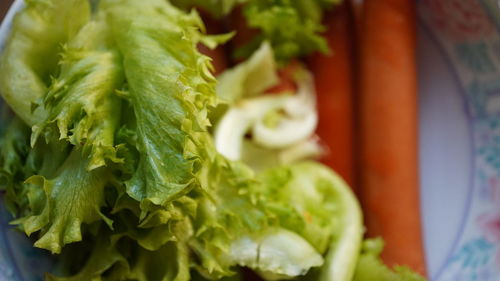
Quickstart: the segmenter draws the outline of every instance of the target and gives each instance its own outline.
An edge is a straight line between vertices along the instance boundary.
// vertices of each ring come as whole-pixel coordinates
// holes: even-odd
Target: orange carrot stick
[[[319,122],[317,132],[321,139],[328,145],[330,152],[320,160],[337,172],[353,187],[354,181],[353,128],[353,118],[352,101],[353,97],[352,76],[353,67],[352,40],[351,36],[353,31],[351,14],[347,5],[343,4],[325,16],[325,23],[327,27],[327,31],[324,35],[328,41],[332,54],[328,55],[318,53],[313,55],[309,61],[310,68],[314,75],[318,98]]]
[[[354,15],[354,19],[356,23],[355,25],[358,26],[360,25],[363,17],[363,8],[364,0],[350,0],[349,3]]]
[[[380,235],[386,240],[386,247],[382,255],[383,259],[390,265],[404,263],[420,273],[425,273],[424,253],[422,247],[421,225],[419,206],[419,189],[417,165],[417,96],[415,46],[415,1],[389,0],[365,0],[363,15],[360,70],[361,88],[359,100],[360,158],[360,181],[362,201],[369,235]]]

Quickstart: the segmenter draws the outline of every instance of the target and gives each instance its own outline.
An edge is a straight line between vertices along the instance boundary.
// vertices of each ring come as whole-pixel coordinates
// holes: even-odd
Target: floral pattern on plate
[[[424,27],[439,44],[455,73],[464,94],[465,111],[471,125],[473,148],[472,192],[468,201],[467,211],[463,219],[463,231],[457,234],[454,246],[445,262],[431,279],[435,281],[500,281],[500,31],[500,8],[497,0],[423,0],[418,2],[419,17]],[[491,12],[496,7],[496,12]]]

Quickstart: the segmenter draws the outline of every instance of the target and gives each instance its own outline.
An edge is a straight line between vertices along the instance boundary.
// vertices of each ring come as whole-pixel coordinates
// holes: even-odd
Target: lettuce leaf
[[[236,51],[236,57],[248,57],[264,41],[270,41],[278,61],[282,62],[317,51],[328,53],[329,49],[326,41],[320,34],[325,28],[321,23],[324,10],[328,8],[333,4],[339,3],[341,1],[321,0],[251,0],[244,7],[244,13],[248,26],[257,29],[261,32],[247,44]]]
[[[131,280],[144,281],[190,281],[189,254],[186,245],[182,243],[169,242],[156,251],[150,251],[140,248],[139,247],[135,262],[131,266],[131,270],[127,278]]]
[[[195,267],[202,275],[210,279],[219,278],[235,274],[233,268],[236,264],[227,255],[234,241],[245,235],[263,231],[272,223],[262,200],[258,198],[255,189],[258,184],[255,180],[253,171],[238,162],[231,162],[218,155],[209,173],[211,179],[209,193],[204,196],[198,197],[198,207],[193,222],[194,237],[187,242],[200,261]]]
[[[32,215],[31,210],[36,208],[32,198],[43,193],[41,190],[34,190],[31,185],[24,182],[27,178],[37,174],[49,177],[55,176],[57,170],[67,157],[67,144],[57,140],[48,144],[44,142],[38,142],[32,149],[28,143],[32,132],[20,119],[16,117],[9,124],[1,139],[0,162],[2,164],[0,169],[1,181],[0,189],[4,189],[6,193],[5,201],[8,208],[15,217],[20,217]]]
[[[214,91],[215,81],[209,70],[209,58],[198,53],[196,45],[203,37],[199,30],[203,27],[200,19],[195,13],[185,14],[164,0],[123,1],[101,1],[109,12],[114,36],[124,59],[125,73],[129,89],[124,96],[133,106],[136,119],[137,135],[137,148],[141,156],[136,170],[131,179],[126,182],[128,194],[136,200],[141,201],[144,208],[151,204],[162,205],[188,192],[196,183],[196,175],[206,158],[204,150],[209,148],[204,142],[208,135],[206,128],[209,124],[206,111],[215,101]]]
[[[33,127],[32,144],[35,144],[39,136],[43,135],[47,139],[58,135],[59,139],[65,139],[77,147],[83,145],[85,150],[90,150],[89,170],[105,165],[107,160],[115,162],[124,162],[116,156],[114,135],[119,125],[121,102],[114,92],[121,87],[123,80],[123,73],[120,54],[112,48],[110,33],[103,18],[89,22],[80,31],[66,46],[62,54],[61,71],[58,78],[53,79],[52,83],[43,99],[43,107],[48,113],[47,118]]]
[[[194,7],[201,8],[206,11],[210,13],[217,18],[223,16],[228,15],[233,9],[237,5],[241,3],[247,2],[249,0],[172,0],[173,4],[184,9],[192,8]]]
[[[62,255],[63,258],[68,258],[64,261],[66,269],[77,268],[81,268],[77,273],[67,270],[58,276],[51,274],[47,274],[47,281],[83,281],[92,280],[115,281],[129,280],[144,281],[186,281],[190,280],[190,272],[189,251],[185,244],[171,241],[165,244],[156,250],[148,250],[143,248],[134,241],[126,237],[122,237],[118,239],[108,230],[100,228],[94,237],[87,237],[87,242],[80,245],[73,245],[66,248]],[[75,262],[82,263],[82,258],[84,266]]]
[[[341,178],[325,166],[314,162],[305,162],[274,169],[263,174],[264,182],[268,184],[263,186],[265,197],[275,206],[275,209],[292,208],[302,221],[302,223],[297,223],[297,219],[290,221],[290,211],[284,212],[281,219],[283,227],[287,228],[301,235],[320,253],[324,253],[328,251],[325,265],[322,269],[320,280],[348,280],[352,277],[363,235],[362,216],[359,204],[349,188]]]
[[[8,125],[0,141],[0,190],[6,191],[5,198],[6,207],[12,214],[17,215],[27,206],[26,194],[24,192],[21,181],[25,180],[25,171],[24,167],[26,158],[29,152],[29,141],[31,130],[18,118],[14,118]]]
[[[112,222],[101,213],[100,208],[104,206],[105,202],[104,194],[105,188],[111,180],[112,174],[105,167],[94,169],[88,173],[87,168],[89,162],[88,156],[78,149],[74,149],[59,169],[54,178],[46,178],[40,175],[30,177],[26,182],[31,187],[28,196],[30,203],[32,215],[17,220],[13,223],[21,224],[27,235],[40,231],[39,237],[34,246],[49,250],[53,253],[60,253],[64,245],[82,240],[81,226],[83,223],[88,224],[101,220],[105,222],[111,227]]]
[[[184,9],[196,7],[208,12],[217,18],[229,14],[239,3],[243,8],[243,14],[249,27],[259,31],[255,37],[245,45],[236,50],[234,54],[236,58],[247,58],[266,41],[270,42],[276,55],[278,62],[282,63],[301,56],[309,54],[316,51],[328,53],[329,49],[326,40],[320,35],[325,28],[322,24],[322,19],[325,11],[329,9],[336,4],[339,4],[343,0],[173,0],[174,4]]]
[[[283,228],[271,228],[266,231],[248,235],[237,240],[233,243],[229,253],[230,257],[239,265],[248,267],[254,270],[266,280],[276,280],[291,279],[305,274],[312,268],[321,266],[324,262],[323,257],[303,238],[299,235]]]
[[[60,277],[50,274],[46,274],[46,281],[73,281],[96,280],[101,280],[103,274],[108,274],[105,280],[112,281],[124,280],[124,278],[130,271],[130,266],[124,254],[118,249],[119,245],[111,241],[109,231],[100,230],[96,236],[91,238],[87,237],[87,241],[79,245],[73,245],[65,248],[61,256],[61,261],[65,266],[66,269],[74,267],[80,268],[79,273],[65,277]],[[81,258],[85,255],[87,251],[89,256],[83,266],[76,262],[81,262]]]
[[[425,281],[426,279],[406,267],[401,266],[397,266],[391,269],[383,263],[379,256],[383,247],[383,241],[380,239],[370,239],[372,240],[367,240],[363,243],[362,252],[359,259],[354,276],[353,281]]]
[[[90,14],[89,0],[31,0],[26,2],[26,7],[15,16],[11,33],[0,61],[0,93],[4,99],[21,119],[29,125],[33,125],[45,116],[45,112],[40,108],[32,112],[32,104],[36,102],[43,97],[50,83],[51,76],[57,70],[60,46],[77,33],[80,28],[88,21]]]
[[[362,220],[359,206],[346,184],[337,176],[328,169],[320,164],[306,162],[283,167],[274,168],[252,179],[252,171],[247,167],[236,162],[222,162],[227,164],[218,166],[226,169],[210,173],[218,188],[212,200],[200,200],[197,218],[194,222],[195,237],[188,242],[202,262],[198,269],[203,276],[218,278],[232,274],[233,265],[247,266],[259,271],[265,277],[280,276],[280,278],[288,278],[305,274],[311,266],[319,266],[318,262],[311,253],[311,263],[304,259],[298,264],[294,258],[300,251],[322,254],[326,254],[326,264],[322,274],[322,280],[347,280],[352,277],[363,235]],[[296,242],[296,248],[291,248],[286,253],[276,247],[276,243],[263,243],[272,240],[276,233],[283,233],[283,240],[286,236],[285,231],[290,231],[299,237],[300,243],[294,237],[287,240]],[[263,259],[264,253],[269,253],[269,258]],[[282,232],[274,230],[282,228]],[[317,208],[320,204],[323,208]]]

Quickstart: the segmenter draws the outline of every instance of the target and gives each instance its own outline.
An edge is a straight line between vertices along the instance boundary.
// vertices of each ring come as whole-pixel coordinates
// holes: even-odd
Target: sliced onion
[[[229,109],[218,124],[215,131],[215,143],[217,151],[230,160],[239,160],[241,157],[241,151],[243,139],[245,135],[257,120],[261,118],[271,111],[283,107],[289,96],[285,95],[278,95],[276,96],[264,96],[256,98],[244,100]]]
[[[231,160],[241,160],[242,143],[246,133],[251,132],[253,141],[260,146],[271,149],[286,149],[306,141],[314,134],[318,120],[316,108],[315,91],[312,75],[307,71],[302,69],[297,74],[297,79],[298,89],[295,95],[282,94],[280,95],[269,95],[245,99],[231,107],[218,124],[215,131],[215,142],[217,151],[226,157]],[[270,113],[278,110],[283,112],[277,125],[272,127],[265,124],[266,116]]]
[[[264,124],[264,117],[260,118],[255,124],[252,129],[253,137],[255,142],[265,147],[275,149],[284,148],[309,138],[314,132],[317,126],[318,119],[315,104],[315,89],[312,75],[303,69],[298,75],[297,81],[298,85],[298,89],[297,94],[288,98],[283,109],[286,114],[280,121],[278,125],[272,128]]]

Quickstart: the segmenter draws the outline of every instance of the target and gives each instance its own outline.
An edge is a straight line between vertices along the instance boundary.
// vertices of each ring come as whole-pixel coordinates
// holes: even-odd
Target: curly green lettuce
[[[43,97],[51,82],[51,76],[57,71],[59,55],[61,48],[88,20],[90,16],[90,6],[88,0],[52,0],[48,1],[38,0],[29,0],[23,12],[16,15],[13,21],[13,27],[0,60],[0,94],[18,116],[29,125],[33,125],[45,116],[45,112],[41,109],[33,110],[33,104]]]
[[[17,220],[16,224],[21,224],[27,235],[40,231],[39,237],[34,246],[49,250],[53,253],[60,253],[64,245],[82,240],[81,224],[88,224],[102,220],[111,226],[112,222],[99,210],[105,205],[104,191],[111,180],[112,176],[106,168],[98,168],[87,172],[88,161],[86,155],[80,150],[74,149],[59,169],[55,177],[48,179],[40,175],[36,175],[27,179],[25,183],[30,190],[28,196],[33,214]]]
[[[338,4],[340,1],[332,0],[253,0],[248,2],[243,8],[243,13],[246,19],[248,26],[259,31],[255,37],[248,43],[236,51],[236,57],[248,57],[254,50],[258,48],[263,41],[269,41],[273,47],[276,57],[279,62],[285,62],[291,59],[312,53],[316,51],[328,53],[329,49],[326,40],[321,34],[325,29],[322,23],[323,13],[334,4]]]
[[[371,239],[364,242],[358,262],[353,280],[354,281],[425,281],[425,278],[417,274],[407,267],[401,266],[397,266],[391,269],[383,263],[379,256],[383,248],[383,241],[380,239]]]
[[[295,58],[312,53],[316,51],[328,53],[329,49],[326,39],[320,34],[326,29],[322,22],[325,12],[343,0],[173,0],[174,4],[185,9],[196,7],[208,12],[217,18],[227,15],[237,7],[241,6],[246,23],[249,27],[258,31],[252,40],[236,50],[234,54],[236,58],[247,58],[266,41],[270,42],[274,50],[278,62],[283,63]]]
[[[117,156],[115,145],[115,136],[120,121],[121,101],[115,93],[122,86],[124,79],[120,53],[113,48],[109,28],[100,14],[99,19],[91,21],[81,28],[74,38],[67,43],[63,50],[59,64],[61,68],[59,76],[53,79],[51,84],[40,105],[47,113],[47,117],[41,122],[37,122],[33,128],[32,144],[34,145],[41,135],[47,141],[53,137],[67,140],[75,146],[83,146],[86,151],[90,151],[90,160],[88,169],[91,170],[106,165],[106,161],[123,162]]]
[[[172,0],[171,2],[175,5],[181,8],[186,9],[197,7],[202,9],[208,12],[214,16],[218,18],[229,14],[237,5],[249,1],[247,0]]]
[[[13,214],[20,214],[27,204],[26,193],[22,185],[20,182],[26,178],[25,166],[25,159],[29,152],[29,141],[31,130],[18,118],[14,118],[7,126],[0,141],[0,180],[1,184],[0,189],[6,192],[5,201],[7,209]]]
[[[196,176],[208,156],[204,155],[204,140],[209,122],[207,116],[208,107],[213,106],[215,81],[209,70],[209,59],[197,52],[196,45],[202,38],[200,31],[202,24],[197,14],[186,14],[172,7],[168,2],[161,0],[135,1],[101,1],[103,6],[108,10],[110,21],[115,39],[123,57],[128,90],[122,94],[133,107],[136,120],[137,148],[141,155],[138,166],[131,179],[126,182],[128,195],[142,203],[144,207],[150,204],[161,205],[185,194],[197,184]]]

